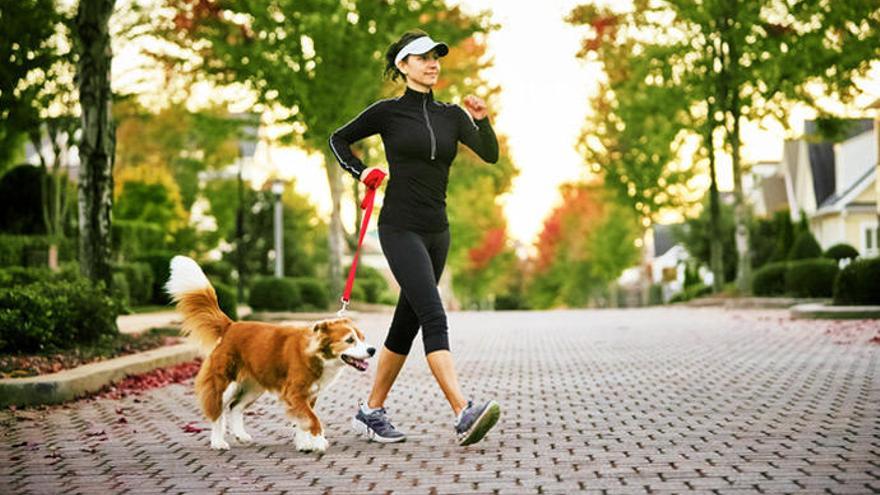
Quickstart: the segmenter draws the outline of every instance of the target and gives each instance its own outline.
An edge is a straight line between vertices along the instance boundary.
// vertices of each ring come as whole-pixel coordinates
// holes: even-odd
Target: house
[[[815,140],[816,127],[814,122],[808,121],[805,128],[805,138],[786,142],[780,170],[783,175],[788,203],[794,221],[799,221],[801,213],[808,216],[810,228],[824,250],[837,243],[847,243],[856,248],[863,257],[878,256],[877,236],[878,232],[877,188],[878,145],[880,138],[875,120],[853,120],[843,141],[836,143]]]

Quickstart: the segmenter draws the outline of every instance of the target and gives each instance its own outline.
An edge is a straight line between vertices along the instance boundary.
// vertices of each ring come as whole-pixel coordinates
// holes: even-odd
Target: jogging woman
[[[448,342],[447,319],[437,287],[448,253],[450,238],[445,202],[449,170],[457,151],[457,143],[461,141],[487,162],[494,163],[498,161],[498,146],[485,103],[477,97],[469,96],[463,100],[464,107],[436,101],[432,92],[440,73],[439,58],[449,53],[447,44],[433,41],[425,32],[415,30],[405,34],[387,49],[385,74],[395,80],[402,77],[407,87],[400,97],[377,101],[331,135],[330,146],[342,168],[370,188],[379,188],[387,174],[381,169],[364,165],[351,151],[350,145],[371,135],[380,134],[384,144],[390,175],[378,224],[380,244],[393,274],[401,290],[389,331],[379,356],[375,379],[367,403],[361,403],[352,423],[355,430],[376,441],[397,442],[405,440],[405,434],[395,428],[386,415],[385,400],[405,361],[420,326],[427,362],[455,415],[455,431],[460,445],[468,445],[481,440],[498,419],[501,410],[495,400],[477,404],[465,398],[460,388]]]

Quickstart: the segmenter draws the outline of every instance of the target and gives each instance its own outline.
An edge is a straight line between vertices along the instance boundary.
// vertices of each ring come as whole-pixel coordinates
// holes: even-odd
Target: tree
[[[335,294],[341,292],[344,233],[340,213],[343,192],[341,171],[327,145],[328,135],[379,97],[382,88],[383,50],[405,30],[418,25],[453,45],[476,31],[487,28],[484,17],[468,18],[457,8],[449,8],[443,0],[416,0],[405,2],[366,0],[343,2],[328,0],[275,0],[265,3],[249,4],[204,0],[167,0],[176,13],[172,27],[166,31],[164,37],[198,54],[201,63],[186,60],[198,73],[219,84],[243,83],[254,92],[261,108],[276,111],[278,123],[289,124],[291,129],[282,142],[295,142],[323,153],[332,199],[329,240],[331,285]]]
[[[571,307],[583,307],[602,297],[607,285],[638,260],[638,249],[634,246],[640,231],[637,214],[630,208],[608,199],[611,193],[599,183],[585,184],[566,184],[561,187],[561,203],[547,218],[536,242],[537,253],[530,261],[531,267],[527,284],[528,297],[533,307],[546,308],[561,305]]]
[[[846,3],[806,0],[798,2],[723,0],[708,0],[698,3],[682,0],[653,1],[637,0],[631,13],[615,17],[617,30],[628,34],[620,44],[641,36],[633,49],[634,54],[662,51],[667,54],[648,80],[656,82],[658,74],[670,73],[673,85],[681,89],[683,99],[691,108],[706,104],[715,112],[705,114],[711,124],[690,126],[693,132],[711,137],[719,127],[724,138],[724,151],[731,155],[734,179],[734,201],[738,262],[737,285],[741,291],[749,291],[751,260],[749,249],[748,211],[742,192],[741,127],[743,119],[758,122],[769,116],[785,125],[794,102],[802,102],[821,111],[817,94],[833,95],[845,103],[857,92],[854,79],[865,74],[870,61],[880,55],[878,8],[874,0],[854,0]],[[612,14],[606,10],[598,10],[600,14]],[[809,88],[821,86],[819,93]],[[575,12],[591,8],[581,6]]]
[[[82,138],[79,144],[80,158],[79,193],[80,268],[84,275],[94,281],[104,281],[106,288],[111,286],[110,256],[111,252],[111,212],[113,200],[113,185],[112,174],[115,151],[115,137],[111,113],[111,102],[110,69],[112,58],[109,28],[109,22],[116,0],[80,0],[75,20],[75,49],[78,56],[77,67],[77,78],[82,119]]]

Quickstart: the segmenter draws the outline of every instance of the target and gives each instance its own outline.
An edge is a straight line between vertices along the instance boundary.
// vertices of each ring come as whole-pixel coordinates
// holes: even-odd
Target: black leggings
[[[437,233],[418,233],[394,226],[379,225],[379,237],[382,248],[391,270],[401,289],[394,315],[385,343],[388,349],[398,354],[407,355],[420,326],[423,333],[423,342],[426,355],[437,350],[449,350],[447,320],[437,286],[444,268],[450,242],[449,230]]]

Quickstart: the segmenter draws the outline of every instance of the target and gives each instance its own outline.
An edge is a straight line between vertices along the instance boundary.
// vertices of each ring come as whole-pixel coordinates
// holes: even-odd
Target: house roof
[[[672,248],[677,243],[673,236],[672,225],[655,225],[653,228],[654,253],[653,254],[655,258],[660,257]]]
[[[812,141],[808,139],[807,146],[816,204],[821,205],[827,204],[836,189],[834,142],[830,141]],[[842,140],[846,140],[873,129],[874,123],[873,119],[852,119]],[[805,122],[805,136],[817,136],[819,130],[816,122],[809,120]]]
[[[845,191],[838,195],[833,195],[820,205],[817,211],[817,215],[827,214],[833,212],[838,212],[853,206],[865,206],[854,201],[859,196],[869,187],[873,185],[876,179],[876,167],[871,167]]]

